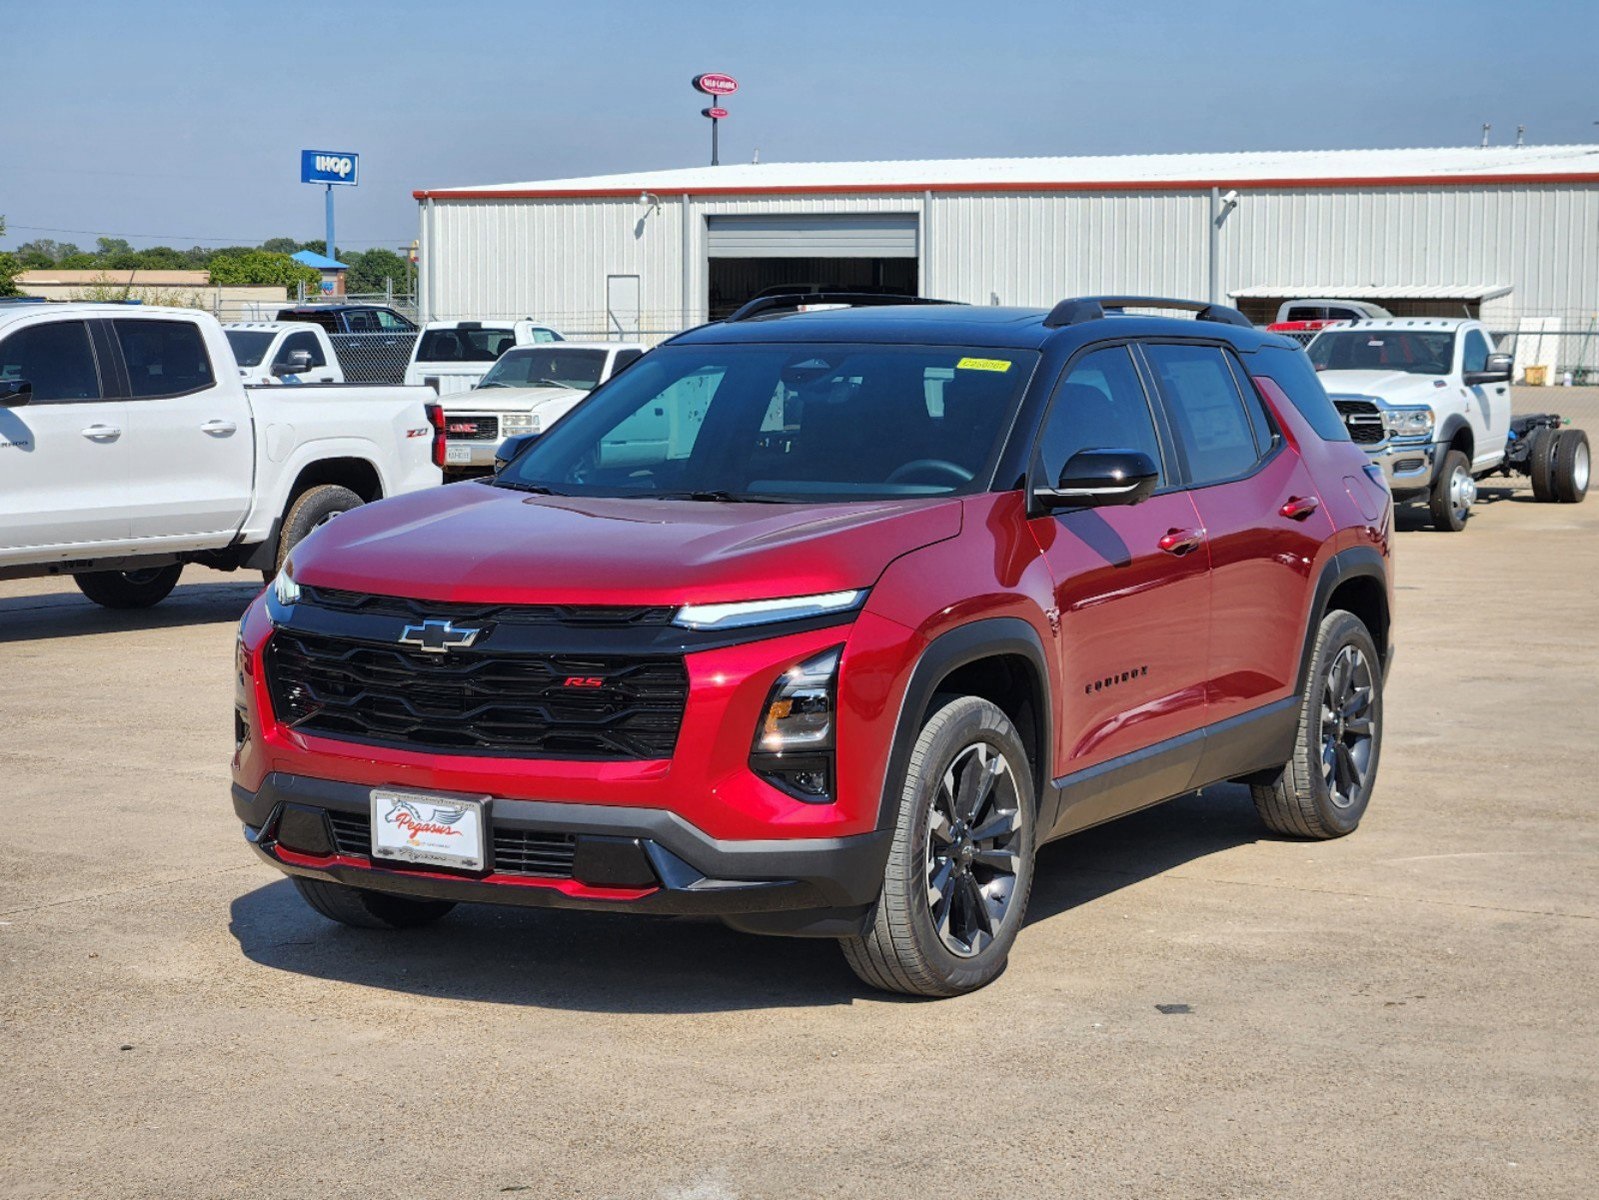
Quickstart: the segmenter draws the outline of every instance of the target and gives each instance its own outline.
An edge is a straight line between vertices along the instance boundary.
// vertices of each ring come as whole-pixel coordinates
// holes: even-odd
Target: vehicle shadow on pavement
[[[857,981],[830,940],[765,938],[737,933],[715,922],[537,909],[461,906],[432,927],[396,933],[356,930],[333,925],[305,906],[288,880],[279,880],[238,897],[231,906],[230,930],[246,958],[265,967],[331,981],[440,998],[590,1012],[685,1013],[846,1004],[863,997],[892,1001]],[[1182,864],[1265,837],[1245,787],[1225,786],[1176,800],[1043,848],[1029,908],[1028,924],[1047,920]]]
[[[99,606],[75,592],[0,597],[0,643],[17,642],[237,621],[262,588],[259,575],[240,573],[236,582],[181,585],[156,607],[139,610],[111,610]]]

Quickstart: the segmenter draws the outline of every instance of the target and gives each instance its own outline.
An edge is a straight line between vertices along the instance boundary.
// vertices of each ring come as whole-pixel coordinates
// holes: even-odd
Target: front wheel
[[[361,889],[317,879],[293,876],[292,881],[302,898],[314,910],[332,921],[356,928],[394,930],[421,926],[437,920],[456,907],[453,901],[420,899]]]
[[[861,937],[841,940],[847,963],[864,982],[883,990],[927,997],[949,997],[982,987],[1001,974],[1023,918],[1033,877],[1036,838],[1034,792],[1029,763],[1016,728],[1002,710],[984,698],[949,698],[926,722],[913,749],[907,769],[883,887],[872,927]]]
[[[148,608],[166,598],[175,587],[183,570],[182,563],[163,567],[124,571],[91,572],[73,575],[74,581],[86,598],[104,607],[123,610]]]
[[[1432,487],[1429,498],[1430,513],[1434,526],[1441,531],[1458,532],[1464,528],[1477,494],[1477,484],[1471,474],[1469,462],[1463,452],[1452,449],[1446,453],[1441,470]]]

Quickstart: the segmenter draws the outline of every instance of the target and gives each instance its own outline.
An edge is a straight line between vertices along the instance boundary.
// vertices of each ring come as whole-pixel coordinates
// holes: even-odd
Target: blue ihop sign
[[[303,183],[355,186],[358,181],[358,155],[354,153],[313,150],[301,150],[301,178]]]

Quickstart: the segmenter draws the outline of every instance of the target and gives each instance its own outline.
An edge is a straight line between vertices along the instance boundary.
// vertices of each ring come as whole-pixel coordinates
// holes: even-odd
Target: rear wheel
[[[96,604],[113,609],[139,609],[151,607],[167,597],[175,587],[183,570],[183,564],[173,564],[169,566],[126,571],[93,572],[74,575],[74,581],[84,595]]]
[[[1553,489],[1555,499],[1562,503],[1577,503],[1584,499],[1589,481],[1591,454],[1586,432],[1576,429],[1566,429],[1558,432],[1554,440]]]
[[[1535,500],[1539,502],[1551,502],[1555,501],[1553,464],[1557,431],[1540,425],[1529,434],[1528,472]]]
[[[1003,711],[987,700],[970,696],[949,699],[925,723],[909,761],[881,897],[872,927],[863,937],[841,940],[845,957],[862,981],[880,989],[919,996],[944,997],[972,991],[1000,975],[1022,921],[1032,882],[1035,842],[1033,781],[1025,751],[1015,728]]]
[[[1277,834],[1323,840],[1348,834],[1358,826],[1369,801],[1378,768],[1382,731],[1381,660],[1367,626],[1348,611],[1329,612],[1319,626],[1312,662],[1301,699],[1299,726],[1293,757],[1271,782],[1252,785],[1253,800],[1264,823]]]
[[[294,876],[291,880],[301,896],[312,909],[331,920],[351,927],[389,930],[418,927],[436,921],[456,906],[452,901],[419,899],[360,889],[317,879]]]
[[[1476,480],[1471,475],[1469,461],[1462,451],[1451,449],[1446,453],[1442,467],[1428,497],[1432,522],[1438,530],[1456,532],[1464,528],[1477,492]]]
[[[339,515],[362,505],[364,501],[356,492],[338,485],[319,485],[309,488],[298,496],[290,507],[281,527],[274,568],[262,573],[268,583],[283,566],[294,546],[316,529]]]

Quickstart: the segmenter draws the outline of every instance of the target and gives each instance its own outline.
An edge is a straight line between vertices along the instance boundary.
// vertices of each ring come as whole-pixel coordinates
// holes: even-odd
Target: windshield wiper
[[[651,493],[638,493],[639,498],[682,500],[701,502],[757,503],[785,503],[781,498],[739,493],[724,489],[710,489],[691,491]]]
[[[493,486],[535,494],[558,496],[562,496],[566,494],[541,484],[526,483],[512,480],[496,479],[491,486]]]
[[[547,387],[556,388],[564,390],[571,390],[571,385],[558,381],[542,378],[529,385],[533,387]]]

